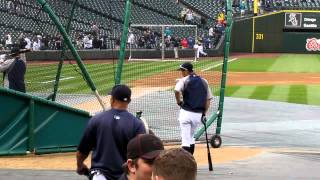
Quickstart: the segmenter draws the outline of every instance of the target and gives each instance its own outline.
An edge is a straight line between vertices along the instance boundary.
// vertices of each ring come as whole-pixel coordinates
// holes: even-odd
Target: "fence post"
[[[34,152],[34,100],[32,99],[31,98],[29,104],[29,108],[28,125],[28,146],[27,150],[30,152]]]

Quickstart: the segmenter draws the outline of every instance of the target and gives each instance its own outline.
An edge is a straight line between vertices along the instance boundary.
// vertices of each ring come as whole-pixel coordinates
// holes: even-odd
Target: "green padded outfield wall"
[[[288,53],[293,53],[291,52],[300,53],[319,53],[320,49],[320,33],[316,33],[298,32],[285,32],[283,38],[285,48],[284,46],[283,48],[283,52]],[[312,46],[314,47],[313,50],[310,50],[310,48],[306,48]],[[311,42],[313,45],[310,45],[310,40],[314,42]],[[316,38],[318,42],[315,42],[315,40]],[[314,44],[318,43],[315,45]],[[318,46],[316,47],[313,46]],[[309,44],[308,42],[309,40]]]
[[[88,112],[83,111],[64,106],[57,103],[39,98],[26,94],[6,89],[0,87],[0,150],[0,155],[10,155],[25,154],[28,152],[35,152],[36,154],[62,152],[75,151],[78,144],[83,133],[83,131],[90,117]]]
[[[234,52],[251,52],[252,42],[252,19],[245,19],[243,20],[234,21],[233,23],[231,37],[231,51]]]
[[[284,18],[283,13],[277,13],[279,14],[275,14],[266,16],[260,16],[256,17],[253,19],[254,23],[254,27],[253,42],[252,52],[281,52],[282,46],[283,30]]]
[[[271,52],[280,53],[319,53],[320,49],[320,11],[303,11],[287,10],[255,17],[252,17],[247,19],[235,21],[232,32],[231,51],[234,52],[242,52],[265,53]],[[312,48],[307,48],[308,45]],[[309,44],[306,42],[310,41]]]

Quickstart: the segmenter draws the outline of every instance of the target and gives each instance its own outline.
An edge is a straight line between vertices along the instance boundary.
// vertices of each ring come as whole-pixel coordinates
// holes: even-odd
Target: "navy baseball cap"
[[[139,134],[134,138],[130,140],[127,146],[127,158],[129,159],[144,158],[142,159],[152,160],[156,158],[164,148],[162,141],[156,136],[155,135],[147,134]]]
[[[129,87],[125,85],[115,85],[112,89],[111,93],[110,94],[114,99],[125,102],[130,102],[131,100],[131,91]]]
[[[190,62],[186,62],[184,63],[179,66],[179,70],[187,71],[192,72],[193,72],[193,66]]]

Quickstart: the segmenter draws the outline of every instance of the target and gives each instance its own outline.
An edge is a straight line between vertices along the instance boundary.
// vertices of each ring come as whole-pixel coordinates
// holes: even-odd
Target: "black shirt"
[[[124,172],[118,180],[128,180],[127,176]]]
[[[78,151],[86,155],[93,150],[91,164],[91,169],[98,169],[110,180],[119,178],[123,172],[122,167],[126,160],[127,149],[127,145],[130,140],[139,134],[145,133],[145,129],[142,122],[127,111],[121,110],[112,109],[101,113],[93,117],[89,122],[87,126],[84,134],[78,147]]]

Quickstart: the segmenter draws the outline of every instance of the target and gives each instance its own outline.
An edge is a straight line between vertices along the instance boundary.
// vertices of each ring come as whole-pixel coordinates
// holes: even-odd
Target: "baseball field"
[[[231,56],[228,68],[226,96],[253,99],[285,102],[315,105],[320,105],[320,67],[320,56],[316,55],[290,54],[240,54]],[[163,86],[167,87],[175,85],[175,79],[180,77],[179,73],[175,71],[181,62],[125,62],[122,75],[122,83],[126,83],[132,86],[139,86],[156,87]],[[41,62],[32,63],[28,63],[26,76],[27,92],[52,92],[58,65],[57,63],[49,62],[45,63]],[[59,93],[68,94],[88,94],[91,90],[86,84],[76,63],[67,61],[63,66],[60,80]],[[109,61],[85,61],[86,67],[97,88],[102,95],[106,94],[114,84],[114,74],[117,64]],[[221,65],[222,59],[218,58],[203,59],[194,63],[195,71],[206,78],[213,83],[220,80],[212,76],[211,70]],[[219,70],[222,68],[217,68],[214,70]],[[216,95],[220,92],[215,91]]]
[[[289,54],[284,54],[280,55],[271,55],[268,57],[240,57],[240,59],[229,64],[228,86],[227,88],[226,95],[232,97],[237,97],[263,100],[278,101],[303,104],[316,105],[320,105],[320,96],[319,92],[320,88],[320,56],[315,55]]]

